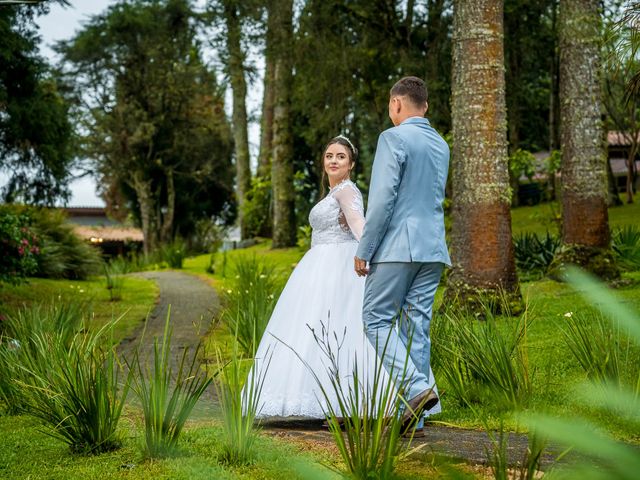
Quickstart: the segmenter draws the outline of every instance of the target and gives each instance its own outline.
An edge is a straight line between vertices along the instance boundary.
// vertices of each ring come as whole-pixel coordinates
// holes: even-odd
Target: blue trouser
[[[430,354],[430,326],[434,298],[444,266],[440,262],[426,263],[383,262],[370,264],[370,271],[365,284],[363,319],[368,339],[377,350],[387,371],[398,381],[405,372],[404,392],[405,398],[409,399],[434,386],[434,380],[429,378]],[[409,355],[407,355],[407,346],[411,338]],[[396,321],[399,329],[393,328]]]

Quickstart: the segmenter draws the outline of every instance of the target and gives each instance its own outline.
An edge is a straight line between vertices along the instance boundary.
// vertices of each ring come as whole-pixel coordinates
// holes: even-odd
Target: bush
[[[21,366],[25,358],[35,355],[33,341],[34,336],[51,335],[56,334],[63,345],[69,345],[73,337],[81,328],[85,313],[84,305],[79,303],[58,301],[47,304],[38,304],[22,308],[13,313],[8,315],[4,321],[0,339],[0,397],[8,413],[17,414],[24,410],[26,399],[24,395],[24,389],[20,387],[20,382],[28,382],[26,373]]]
[[[511,408],[526,405],[532,393],[532,380],[528,365],[528,354],[526,344],[526,333],[529,321],[527,309],[517,322],[510,318],[507,322],[500,322],[492,312],[488,305],[485,309],[485,321],[479,321],[473,314],[453,310],[435,318],[432,326],[433,348],[433,369],[446,380],[450,394],[462,404],[469,405],[487,400],[499,407]],[[505,312],[506,317],[510,316],[509,312]]]
[[[541,238],[535,233],[527,232],[521,234],[514,238],[515,259],[516,265],[520,271],[523,279],[537,279],[544,276],[552,262],[556,252],[561,244],[561,239],[547,232],[545,236]]]
[[[100,251],[86,243],[74,233],[72,226],[67,223],[65,215],[62,211],[51,209],[13,206],[15,210],[26,212],[30,219],[30,226],[39,238],[40,244],[40,250],[37,259],[38,266],[35,275],[46,278],[62,278],[82,280],[91,275],[99,273],[102,261]]]
[[[38,240],[36,235],[29,226],[31,222],[29,216],[23,213],[17,214],[2,208],[0,212],[0,245],[2,249],[2,255],[0,255],[0,282],[15,283],[36,272],[38,266],[37,257],[39,253]]]
[[[612,247],[616,256],[617,262],[619,266],[627,270],[636,270],[640,269],[640,229],[636,226],[627,226],[627,227],[615,229],[612,235]]]
[[[272,218],[271,209],[271,192],[272,192],[270,179],[261,177],[254,177],[251,182],[251,189],[247,192],[243,206],[243,216],[247,238],[259,236],[264,237],[271,237],[271,231]]]
[[[187,247],[184,241],[177,236],[171,243],[164,245],[161,249],[161,254],[162,260],[166,262],[170,268],[181,269],[183,268],[183,262],[187,255]]]

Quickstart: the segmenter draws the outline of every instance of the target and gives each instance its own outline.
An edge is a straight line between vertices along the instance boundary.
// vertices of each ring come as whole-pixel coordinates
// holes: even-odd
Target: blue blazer
[[[389,262],[439,262],[451,266],[445,238],[443,202],[449,163],[449,149],[447,144],[425,118],[411,117],[400,124],[383,132],[379,137],[373,167],[368,199],[365,228],[358,247],[357,256],[372,263]]]

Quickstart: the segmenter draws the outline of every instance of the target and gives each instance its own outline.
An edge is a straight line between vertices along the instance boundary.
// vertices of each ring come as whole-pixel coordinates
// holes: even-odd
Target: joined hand
[[[369,273],[369,269],[367,267],[367,262],[364,260],[358,257],[354,257],[354,267],[355,271],[358,275],[359,276],[365,276]]]

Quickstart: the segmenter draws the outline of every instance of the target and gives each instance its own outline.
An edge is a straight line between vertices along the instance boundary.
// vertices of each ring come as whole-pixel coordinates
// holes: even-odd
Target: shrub
[[[164,245],[161,249],[161,255],[163,260],[167,263],[170,268],[182,269],[184,260],[187,255],[187,250],[186,245],[183,240],[177,237],[171,243]]]
[[[271,212],[271,183],[270,179],[262,177],[254,177],[251,181],[251,188],[247,191],[243,205],[243,217],[246,230],[246,236],[249,238],[257,236],[267,237],[271,236],[272,213]]]
[[[514,238],[515,260],[522,276],[529,279],[536,279],[545,275],[554,257],[557,250],[561,244],[561,239],[547,232],[543,239],[534,233],[527,232],[521,234]]]
[[[105,285],[110,294],[110,301],[117,301],[122,299],[122,291],[125,279],[124,274],[127,268],[126,262],[121,259],[121,257],[110,262],[104,264]]]
[[[0,211],[0,245],[2,249],[2,255],[0,255],[0,282],[15,283],[36,272],[38,266],[37,257],[39,253],[38,238],[29,226],[31,222],[29,216],[23,213],[16,214],[3,207]]]
[[[132,389],[141,402],[144,415],[146,452],[149,457],[161,457],[174,453],[181,432],[195,405],[211,382],[204,372],[200,371],[197,362],[200,346],[196,349],[191,360],[187,361],[188,349],[184,348],[178,364],[178,371],[174,372],[171,363],[171,342],[172,330],[170,326],[170,310],[166,320],[161,346],[158,342],[158,338],[154,338],[153,353],[153,368],[144,367],[138,350],[129,368],[135,373],[132,377]]]
[[[18,382],[26,401],[26,413],[41,420],[48,428],[48,434],[65,442],[73,452],[97,453],[116,449],[121,444],[117,434],[117,427],[129,386],[129,378],[125,379],[122,389],[119,381],[122,370],[113,348],[105,347],[105,334],[114,324],[108,324],[96,332],[77,332],[67,345],[59,332],[33,334],[29,347],[21,358],[22,379]]]
[[[510,318],[505,322],[499,322],[489,306],[485,310],[485,321],[480,321],[472,314],[459,311],[449,311],[434,320],[432,330],[434,340],[432,361],[435,369],[447,382],[450,393],[462,403],[468,405],[487,399],[499,406],[510,408],[525,405],[531,396],[532,379],[529,371],[526,341],[526,334],[529,321],[527,310],[516,320]]]
[[[616,255],[618,265],[627,270],[636,270],[640,269],[640,229],[636,226],[625,226],[627,227],[615,229],[612,235],[612,247]]]
[[[274,267],[267,264],[254,257],[239,257],[235,263],[236,278],[230,289],[223,293],[223,298],[226,305],[222,318],[230,333],[235,336],[243,352],[249,356],[253,356],[265,330],[282,287],[282,283]]]
[[[0,397],[8,413],[13,414],[20,413],[25,407],[24,389],[20,387],[19,382],[25,382],[28,377],[21,365],[25,359],[38,354],[34,350],[33,337],[38,336],[55,334],[63,345],[69,345],[73,337],[81,328],[85,314],[85,308],[82,303],[54,301],[48,304],[38,304],[22,308],[13,313],[7,315],[3,323],[3,331],[0,337]]]
[[[83,280],[100,271],[102,260],[100,251],[88,244],[75,234],[71,225],[67,223],[64,212],[56,209],[31,209],[32,225],[41,239],[41,249],[38,261],[38,270],[36,275],[45,278],[62,278]]]

